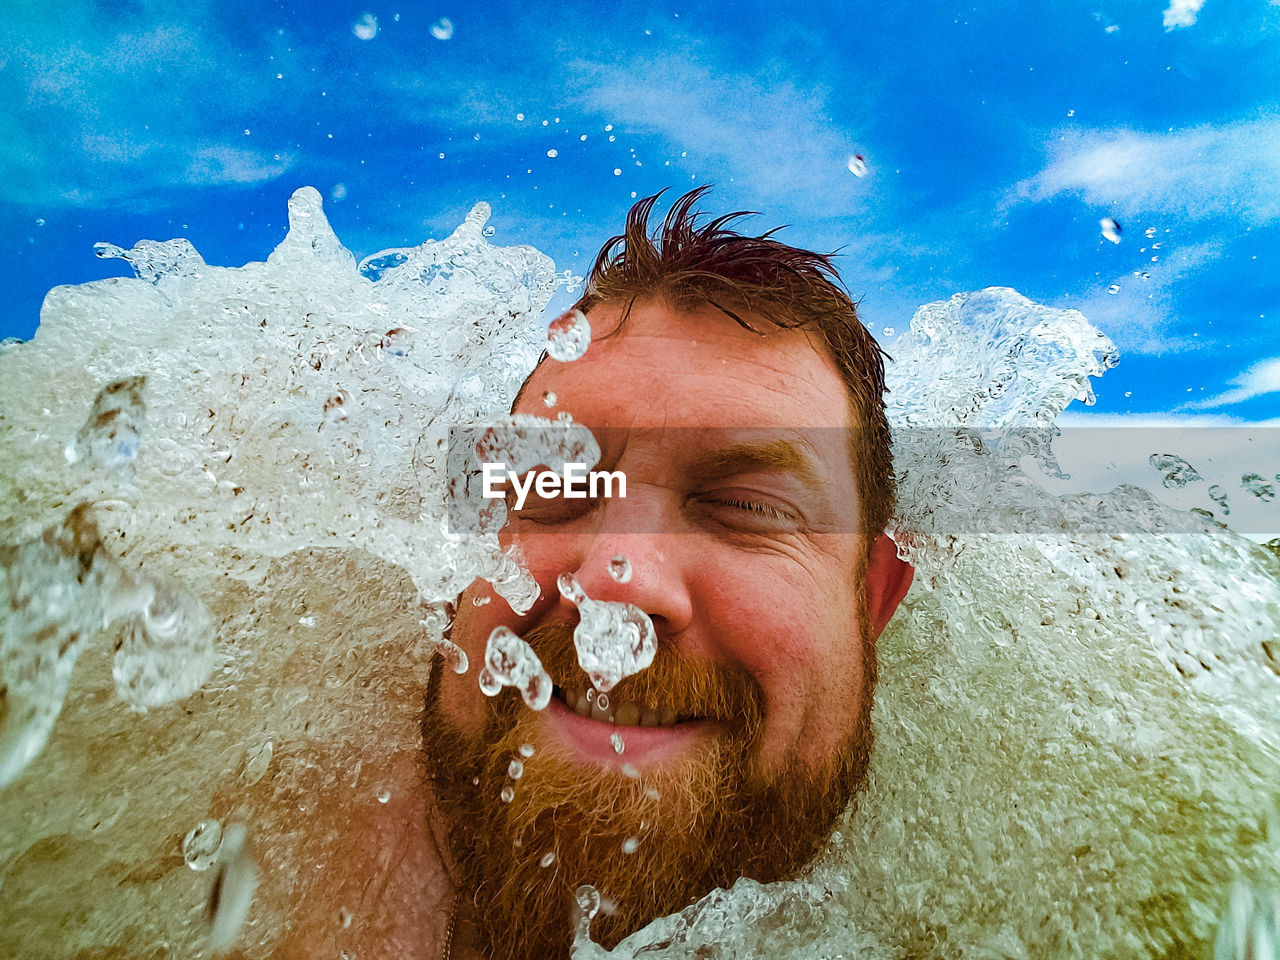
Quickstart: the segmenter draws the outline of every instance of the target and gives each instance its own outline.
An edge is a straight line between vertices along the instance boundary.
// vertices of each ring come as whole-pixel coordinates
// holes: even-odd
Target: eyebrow
[[[816,492],[821,492],[824,486],[809,457],[796,444],[780,439],[758,443],[736,443],[712,451],[699,457],[691,466],[690,473],[702,479],[716,479],[755,469],[778,470],[793,474],[802,484]]]

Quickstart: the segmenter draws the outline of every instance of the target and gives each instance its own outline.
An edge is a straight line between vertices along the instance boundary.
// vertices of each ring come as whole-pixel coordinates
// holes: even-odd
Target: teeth
[[[626,702],[617,707],[614,713],[614,720],[617,725],[628,726],[634,726],[638,724],[640,717],[640,709],[634,702]]]
[[[599,721],[610,722],[613,720],[613,712],[610,708],[610,704],[606,695],[598,694],[591,705],[591,718]]]
[[[565,689],[563,693],[565,702],[577,715],[620,726],[638,726],[651,727],[676,725],[678,713],[671,708],[656,709],[630,701],[617,704],[612,703],[606,695],[595,693],[589,700],[584,691]]]

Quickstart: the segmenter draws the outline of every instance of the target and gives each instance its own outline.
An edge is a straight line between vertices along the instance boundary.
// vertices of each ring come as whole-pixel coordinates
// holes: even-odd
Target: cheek
[[[515,539],[525,556],[525,565],[538,581],[541,591],[535,604],[525,616],[517,617],[504,599],[496,594],[488,581],[479,578],[460,597],[452,631],[452,640],[466,653],[469,663],[467,672],[459,676],[449,671],[441,678],[441,704],[446,713],[459,724],[483,723],[485,696],[479,689],[477,675],[483,664],[488,637],[494,628],[505,625],[520,635],[545,616],[561,601],[555,582],[560,572],[571,567],[565,566],[572,546],[568,537],[544,536]],[[513,540],[505,532],[499,537],[503,547],[509,545]]]
[[[747,670],[759,683],[764,695],[766,721],[761,759],[769,769],[780,769],[791,763],[818,767],[844,738],[861,708],[863,669],[856,616],[851,592],[834,583],[821,589],[808,577],[773,576],[731,581],[769,584],[766,589],[744,590],[725,589],[723,575],[704,584],[706,625],[718,637],[719,655]]]

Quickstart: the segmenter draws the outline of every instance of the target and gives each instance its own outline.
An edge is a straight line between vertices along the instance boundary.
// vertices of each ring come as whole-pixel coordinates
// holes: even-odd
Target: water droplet
[[[486,644],[484,673],[488,674],[493,689],[499,689],[503,686],[513,686],[519,690],[526,704],[533,710],[544,710],[550,701],[553,685],[536,654],[526,642],[506,626],[497,626],[490,634]],[[481,688],[487,693],[483,675]]]
[[[1106,239],[1113,243],[1118,244],[1121,240],[1122,228],[1118,221],[1110,217],[1099,220],[1102,236]]]
[[[533,756],[535,752],[534,746],[530,743],[525,743],[520,746],[519,752],[523,758],[529,758]]]
[[[1074,109],[1069,109],[1067,113],[1067,117],[1072,117],[1076,114]]]
[[[546,391],[543,395],[543,401],[545,406],[550,407],[554,407],[557,401],[557,395],[551,391]]]
[[[597,694],[594,688],[588,688],[585,694],[585,698],[588,703],[593,703]]]
[[[883,336],[888,337],[892,337],[896,335],[896,328],[891,326],[887,326],[883,328]]]
[[[1107,293],[1111,295],[1116,295],[1120,293],[1121,289],[1120,285],[1117,283],[1111,283],[1107,289]]]
[[[500,795],[500,799],[505,803],[512,803],[515,793],[513,786],[507,785],[502,788]]]
[[[496,228],[491,225],[487,225],[482,231],[483,235],[487,238],[493,237],[496,233]]]
[[[252,785],[261,780],[269,767],[273,754],[273,740],[268,737],[250,748],[246,754],[246,761],[241,776],[243,782],[247,785]]]
[[[247,828],[243,823],[231,825],[226,831],[218,862],[218,868],[206,906],[206,915],[210,924],[208,943],[213,953],[218,954],[228,951],[234,943],[251,905],[258,881],[259,869],[249,850]]]
[[[579,908],[588,919],[593,918],[599,910],[601,901],[600,893],[592,886],[584,884],[575,890],[575,899]]]
[[[610,741],[615,753],[620,755],[624,752],[625,746],[622,736],[618,732],[613,732],[610,737]]]
[[[442,638],[438,643],[438,647],[446,662],[450,664],[456,674],[465,674],[469,667],[468,657],[464,651],[450,640]]]
[[[562,596],[578,605],[587,599],[587,595],[571,573],[562,573],[557,579],[557,587]]]
[[[620,176],[622,172],[620,168],[614,168],[613,173],[614,176]],[[612,136],[610,139],[613,140]]]
[[[316,620],[314,616],[303,616],[298,619],[299,626],[310,628],[315,626]]]
[[[378,23],[377,19],[373,14],[366,12],[354,23],[352,29],[355,36],[362,40],[372,40],[378,33]]]
[[[222,840],[222,828],[217,820],[207,819],[200,821],[185,837],[182,846],[184,860],[189,867],[196,871],[205,871],[215,862]]]
[[[276,79],[281,80],[283,79],[283,74],[281,73],[277,73],[276,78]]]
[[[612,131],[614,128],[614,124],[606,124],[604,128],[605,131],[608,132]]]
[[[324,419],[326,423],[335,424],[340,423],[348,419],[349,415],[348,406],[350,402],[350,397],[346,390],[340,389],[327,398],[323,407]]]
[[[479,671],[478,679],[479,687],[484,694],[491,697],[496,695],[501,692],[503,685],[486,666]]]
[[[638,769],[632,764],[628,763],[621,766],[621,771],[624,776],[634,780],[638,780],[640,776]]]
[[[1208,492],[1210,499],[1219,505],[1224,516],[1229,515],[1230,511],[1227,493],[1221,486],[1216,484],[1209,487]]]
[[[84,463],[92,467],[107,470],[131,470],[141,445],[146,419],[146,405],[142,394],[147,377],[140,375],[116,380],[102,388],[96,395],[89,413],[74,440],[64,451],[68,463]]]
[[[572,309],[562,314],[551,322],[548,327],[548,352],[551,357],[563,363],[578,359],[587,351],[591,338],[590,323],[580,310]]]
[[[634,853],[638,846],[638,839],[635,837],[629,837],[622,842],[621,849],[623,853],[629,855]]]
[[[1155,227],[1147,227],[1144,232],[1144,236],[1149,239],[1156,237],[1157,231]]]
[[[340,925],[344,930],[351,926],[353,919],[353,915],[350,910],[345,907],[340,907],[338,914],[338,920]]]
[[[645,795],[654,801],[659,800],[661,796],[660,791],[653,787],[645,788]]]
[[[584,134],[579,137],[580,142],[585,142],[588,138],[588,134]]]
[[[491,598],[487,596],[474,596],[472,602],[474,606],[479,607],[486,605],[490,602]]]
[[[35,224],[38,228],[47,224],[45,218],[38,218],[35,220]]]
[[[1132,391],[1125,391],[1124,395],[1127,399],[1132,397]]]
[[[572,422],[572,415],[566,411],[561,411],[557,413],[557,420],[566,423]]]
[[[1169,489],[1185,487],[1189,482],[1195,482],[1203,479],[1192,465],[1177,455],[1176,454],[1152,454],[1148,459],[1149,464],[1162,474],[1162,485]]]
[[[480,782],[480,780],[478,776],[477,777],[473,777],[472,784],[473,782],[473,786],[478,786]]]
[[[382,804],[388,803],[391,798],[391,793],[390,789],[384,786],[378,790],[376,797],[377,801]]]
[[[847,163],[849,171],[858,177],[865,177],[870,172],[863,156],[859,154],[849,156]]]
[[[558,157],[558,151],[553,148],[546,151],[546,156],[549,158],[554,158]]]
[[[521,760],[517,759],[512,759],[507,770],[508,777],[514,780],[522,778],[524,771],[524,766]]]
[[[1256,473],[1248,473],[1241,476],[1241,486],[1244,490],[1263,502],[1269,503],[1276,498],[1276,487],[1261,475]]]
[[[414,344],[414,336],[412,331],[403,327],[397,327],[388,331],[382,338],[379,344],[382,350],[388,355],[401,357],[406,356],[411,352]]]
[[[450,39],[453,35],[454,31],[454,26],[450,20],[442,17],[430,28],[433,36],[437,39],[442,41]]]
[[[609,564],[609,571],[614,580],[623,584],[628,583],[632,577],[632,567],[628,558],[620,555],[612,558]]]
[[[556,858],[555,854],[552,852],[547,852],[540,860],[540,866],[546,868],[552,865]]]
[[[526,116],[522,113],[517,113],[515,118],[519,121],[524,121]]]

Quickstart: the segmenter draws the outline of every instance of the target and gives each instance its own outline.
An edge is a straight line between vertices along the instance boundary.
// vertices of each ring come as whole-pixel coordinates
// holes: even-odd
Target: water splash
[[[630,582],[632,575],[632,565],[627,557],[619,555],[612,558],[609,564],[609,571],[611,576],[616,582],[624,584]]]
[[[526,642],[507,627],[499,626],[492,631],[487,641],[485,663],[479,680],[482,691],[490,696],[496,695],[504,686],[511,686],[519,690],[527,705],[534,710],[544,710],[551,699],[553,684],[536,654]]]
[[[577,359],[584,355],[591,342],[591,327],[585,315],[577,309],[571,309],[552,320],[548,327],[547,336],[547,352],[553,359],[563,362],[569,362]]]
[[[1150,465],[1162,474],[1162,485],[1167,488],[1180,488],[1185,487],[1187,483],[1200,481],[1204,480],[1191,464],[1175,454],[1152,454],[1149,459]]]
[[[206,906],[206,916],[209,927],[208,945],[215,954],[225,952],[233,946],[246,919],[258,884],[259,868],[251,853],[246,824],[237,823],[228,827],[224,834],[217,862],[217,869]]]
[[[0,706],[0,787],[10,784],[43,749],[62,707],[76,660],[88,643],[114,625],[121,625],[113,669],[118,695],[139,708],[158,706],[186,696],[202,683],[214,666],[211,623],[200,601],[118,562],[104,546],[92,506],[83,503],[38,539],[0,550],[0,586],[7,594],[8,604],[0,608]]]
[[[587,674],[595,689],[605,694],[622,679],[648,667],[656,654],[657,640],[651,619],[634,604],[592,600],[571,573],[559,576],[558,587],[561,595],[575,604],[579,613],[579,623],[575,626],[574,639],[579,664]]]
[[[198,872],[207,870],[216,862],[223,837],[221,825],[217,820],[200,820],[185,837],[182,844],[182,854],[187,866]]]
[[[336,784],[370,802],[352,762],[416,749],[416,701],[443,628],[432,612],[480,576],[518,586],[520,561],[497,544],[495,513],[471,530],[450,525],[443,498],[450,425],[499,419],[544,344],[535,320],[555,286],[554,268],[536,250],[490,246],[483,204],[446,240],[373,255],[358,268],[325,223],[317,194],[301,190],[289,207],[290,235],[267,262],[232,270],[207,265],[183,242],[118,249],[139,276],[51,291],[36,339],[0,350],[6,417],[0,443],[0,556],[10,605],[4,609],[5,738],[24,729],[25,702],[68,702],[76,737],[52,737],[46,756],[6,789],[4,801],[41,813],[4,841],[5,897],[36,903],[65,878],[50,855],[64,835],[77,845],[76,870],[99,886],[152,856],[157,837],[96,836],[82,786],[146,780],[129,808],[173,849],[215,789],[257,808],[264,916],[312,893],[311,875],[278,865],[342,862],[343,829],[309,821],[306,838],[295,827]],[[1196,516],[1175,515],[1132,487],[1104,496],[1048,497],[1020,468],[1027,458],[1050,472],[1055,418],[1115,361],[1114,347],[1083,318],[994,287],[923,307],[896,344],[889,399],[901,485],[894,531],[918,583],[881,640],[875,750],[868,788],[805,883],[737,884],[637,933],[612,954],[899,957],[937,950],[1031,956],[1112,956],[1208,952],[1238,881],[1254,895],[1275,888],[1276,861],[1260,842],[1259,810],[1278,782],[1275,624],[1280,617],[1273,557]],[[179,586],[208,610],[225,664],[189,703],[198,735],[181,739],[184,710],[133,718],[146,737],[118,736],[112,680],[76,672],[84,693],[54,681],[98,635],[111,639],[150,608],[162,645]],[[105,387],[141,375],[144,406],[127,480],[65,456]],[[84,900],[86,945],[120,945],[122,909],[133,926],[199,953],[185,910],[140,879],[119,889],[117,910]],[[213,914],[247,957],[270,956],[278,927],[234,922],[230,899],[219,896]],[[64,918],[31,914],[13,937],[30,954],[67,936]],[[265,730],[281,745],[252,785],[239,778]],[[323,427],[323,404],[345,389],[347,419]],[[1266,912],[1259,895],[1232,932]],[[158,758],[140,744],[179,744]],[[317,614],[313,629],[298,630],[299,613]],[[389,332],[413,328],[402,350]]]

